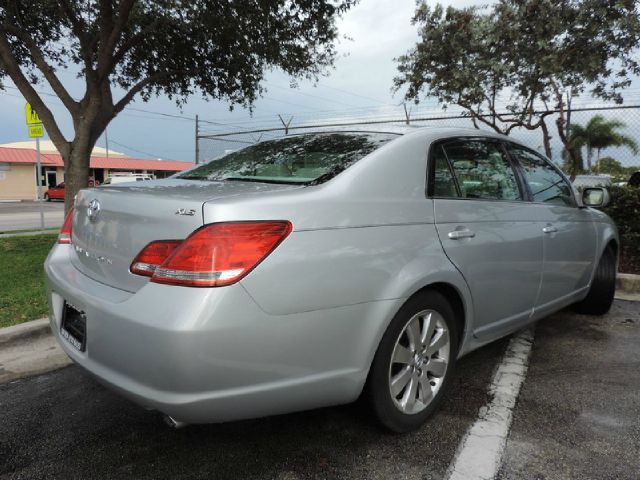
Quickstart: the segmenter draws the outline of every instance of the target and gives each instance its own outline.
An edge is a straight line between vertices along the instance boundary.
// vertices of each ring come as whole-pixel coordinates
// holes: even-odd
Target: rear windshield
[[[324,133],[294,136],[276,140],[262,142],[228,154],[195,168],[177,175],[177,178],[214,181],[247,181],[271,183],[317,184],[328,180],[386,143],[399,137],[395,134],[377,133]]]

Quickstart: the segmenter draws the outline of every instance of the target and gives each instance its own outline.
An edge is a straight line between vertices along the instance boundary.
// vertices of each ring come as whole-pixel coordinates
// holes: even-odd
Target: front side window
[[[460,140],[442,144],[442,150],[452,169],[456,179],[460,197],[472,199],[510,200],[521,200],[521,196],[515,174],[499,143],[479,140]],[[450,187],[438,186],[438,174],[434,180],[434,192],[450,190]],[[440,166],[440,177],[446,180],[446,173],[443,177],[444,170]]]
[[[328,180],[367,155],[398,136],[393,134],[379,133],[321,133],[294,136],[281,139],[262,142],[231,153],[178,175],[177,178],[214,181],[242,181],[291,184],[317,184]]]
[[[533,201],[538,202],[555,204],[574,207],[575,203],[571,187],[558,171],[544,158],[526,149],[513,145],[509,145],[509,152],[518,162],[521,166],[526,181],[531,191]]]

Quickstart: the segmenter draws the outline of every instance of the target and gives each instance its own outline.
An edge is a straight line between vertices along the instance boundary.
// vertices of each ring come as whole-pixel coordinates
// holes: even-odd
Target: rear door
[[[564,303],[570,303],[574,294],[587,287],[593,270],[597,247],[596,227],[588,210],[578,207],[571,185],[555,166],[542,156],[524,147],[514,144],[508,144],[509,154],[519,163],[532,199],[532,213],[544,238],[543,274],[539,297],[536,303],[536,310],[551,310]]]
[[[532,312],[540,284],[542,265],[542,233],[536,222],[530,219],[530,203],[524,200],[524,188],[501,143],[492,139],[466,139],[462,138],[436,143],[431,147],[429,193],[433,198],[437,231],[445,253],[466,279],[472,293],[474,314],[474,334],[486,338],[498,336],[504,331],[529,318]]]

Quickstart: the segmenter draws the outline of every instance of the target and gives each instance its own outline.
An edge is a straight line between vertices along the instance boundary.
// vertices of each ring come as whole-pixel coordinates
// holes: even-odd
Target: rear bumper
[[[371,360],[388,319],[397,310],[399,299],[286,315],[269,315],[259,307],[240,284],[222,288],[200,289],[148,283],[134,294],[99,283],[80,272],[69,261],[70,245],[55,246],[45,264],[51,327],[63,349],[76,362],[109,386],[146,407],[156,409],[187,423],[213,422],[256,417],[349,402],[357,399],[363,387]],[[79,352],[59,335],[62,307],[65,300],[85,312],[87,319],[86,352]]]

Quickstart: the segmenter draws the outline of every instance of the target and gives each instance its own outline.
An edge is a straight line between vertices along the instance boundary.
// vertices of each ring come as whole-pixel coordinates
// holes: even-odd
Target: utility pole
[[[196,113],[195,120],[195,165],[199,164],[199,141],[198,143],[199,137],[198,139],[199,131],[199,118],[197,114]]]
[[[568,138],[570,134],[571,118],[572,93],[571,89],[571,87],[567,93],[567,113],[566,130],[565,134]]]
[[[107,161],[109,158],[109,148],[108,135],[108,131],[106,127],[105,129],[105,141],[106,151],[106,155]]]
[[[406,125],[408,125],[410,124],[410,120],[411,108],[409,109],[407,109],[406,103],[403,102],[403,106],[405,115],[405,121]]]
[[[42,181],[41,156],[40,151],[40,141],[39,137],[36,137],[36,160],[37,182],[37,198],[39,207],[40,219],[40,228],[44,230],[44,214],[42,204],[42,195],[41,191]]]

